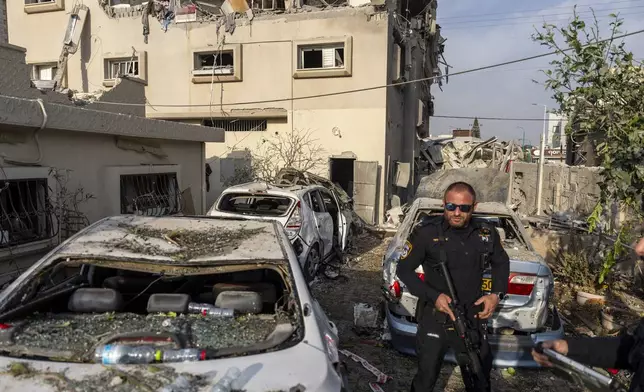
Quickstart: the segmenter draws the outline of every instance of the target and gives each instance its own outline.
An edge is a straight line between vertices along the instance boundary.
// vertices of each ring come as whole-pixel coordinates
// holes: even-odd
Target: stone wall
[[[544,213],[569,212],[575,215],[587,216],[593,209],[599,197],[600,190],[598,183],[601,169],[596,167],[569,166],[560,164],[544,164],[543,186],[541,206]],[[538,163],[513,162],[512,166],[510,198],[510,204],[518,205],[518,213],[528,215],[536,214],[538,173]]]

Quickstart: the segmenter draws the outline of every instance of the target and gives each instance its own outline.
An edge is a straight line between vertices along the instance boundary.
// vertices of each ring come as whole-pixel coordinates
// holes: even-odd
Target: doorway
[[[331,157],[329,161],[329,169],[331,182],[338,184],[350,197],[354,197],[354,166],[355,158],[345,158]]]

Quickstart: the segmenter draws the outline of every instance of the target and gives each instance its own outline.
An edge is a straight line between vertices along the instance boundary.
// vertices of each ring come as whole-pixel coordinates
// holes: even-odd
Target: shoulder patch
[[[413,248],[412,244],[408,241],[405,241],[405,244],[403,245],[401,254],[400,259],[402,260],[407,258]]]
[[[485,226],[484,226],[479,229],[479,236],[482,242],[489,242],[491,234],[491,232],[489,228]]]

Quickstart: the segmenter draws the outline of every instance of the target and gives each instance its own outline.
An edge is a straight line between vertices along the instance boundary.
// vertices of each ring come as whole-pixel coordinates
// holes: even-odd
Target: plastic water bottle
[[[212,305],[204,303],[189,303],[188,307],[188,311],[191,313],[201,314],[205,316],[220,317],[234,317],[234,310],[232,309],[218,308]]]
[[[205,360],[206,356],[206,351],[201,349],[195,348],[188,348],[184,349],[177,349],[163,350],[161,357],[163,362],[181,362],[196,361]]]
[[[95,362],[102,363],[107,365],[112,364],[143,364],[155,362],[155,355],[156,351],[153,347],[147,346],[137,346],[115,345],[105,345],[105,346],[97,348],[95,352]]]
[[[211,390],[211,392],[230,392],[232,389],[232,384],[235,380],[239,378],[242,372],[236,367],[231,367],[233,368],[229,368],[225,375],[215,384]]]

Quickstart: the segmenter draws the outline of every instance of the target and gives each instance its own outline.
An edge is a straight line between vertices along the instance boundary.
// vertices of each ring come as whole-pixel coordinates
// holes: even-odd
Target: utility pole
[[[539,164],[538,176],[537,191],[537,195],[536,206],[537,210],[536,214],[541,216],[541,204],[542,200],[543,180],[544,173],[545,151],[546,136],[547,126],[547,106],[544,104],[539,104],[533,103],[534,106],[544,106],[544,112],[543,131],[541,136]]]

